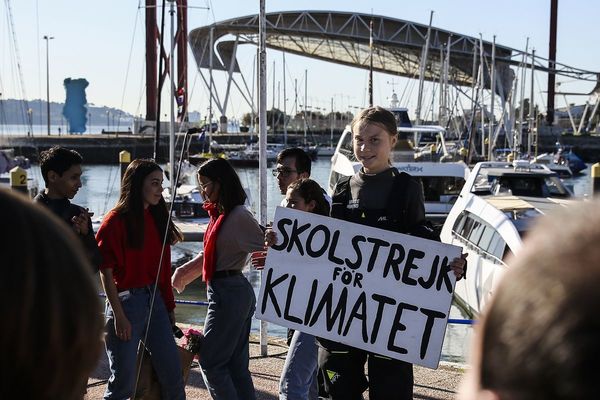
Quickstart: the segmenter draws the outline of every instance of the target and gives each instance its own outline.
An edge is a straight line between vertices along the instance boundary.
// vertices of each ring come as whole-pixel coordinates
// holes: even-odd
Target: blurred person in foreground
[[[495,296],[476,329],[471,359],[472,366],[462,383],[459,398],[463,400],[481,399],[490,400],[585,399],[597,398],[600,354],[600,217],[600,202],[594,201],[565,209],[555,215],[544,217],[529,234],[519,255],[513,259],[509,270],[497,289]]]
[[[74,232],[47,210],[12,192],[0,190],[0,219],[4,227],[0,232],[0,252],[3,258],[3,277],[0,281],[0,291],[4,299],[0,303],[0,313],[4,321],[4,327],[0,331],[0,399],[81,399],[89,375],[96,365],[100,354],[102,330],[101,306],[90,271],[91,266]]]

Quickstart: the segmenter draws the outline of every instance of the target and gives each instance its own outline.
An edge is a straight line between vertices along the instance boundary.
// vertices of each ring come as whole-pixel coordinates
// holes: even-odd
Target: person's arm
[[[186,263],[177,268],[173,274],[171,280],[172,285],[177,291],[179,293],[183,292],[183,291],[188,284],[202,275],[203,251],[200,251],[195,257]]]
[[[113,311],[114,317],[114,326],[117,337],[122,340],[127,341],[131,339],[131,325],[126,315],[125,314],[118,296],[118,291],[114,282],[112,269],[106,268],[100,271],[101,282],[110,305]]]

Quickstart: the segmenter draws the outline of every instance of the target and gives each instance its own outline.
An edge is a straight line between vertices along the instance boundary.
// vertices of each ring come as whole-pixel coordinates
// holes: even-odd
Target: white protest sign
[[[461,248],[453,246],[309,213],[277,207],[273,228],[277,233],[278,242],[268,250],[256,312],[257,318],[379,354],[432,368],[437,368],[454,289],[455,277],[448,265],[453,258],[461,256]]]

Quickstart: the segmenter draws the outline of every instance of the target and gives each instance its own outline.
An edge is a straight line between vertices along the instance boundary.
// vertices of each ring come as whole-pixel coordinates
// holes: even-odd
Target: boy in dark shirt
[[[46,188],[34,198],[34,201],[43,204],[72,228],[79,237],[94,271],[97,272],[101,258],[94,235],[90,215],[86,209],[69,202],[76,194],[81,186],[81,177],[82,171],[81,166],[83,159],[78,152],[58,146],[54,146],[50,149],[40,153],[39,163]]]

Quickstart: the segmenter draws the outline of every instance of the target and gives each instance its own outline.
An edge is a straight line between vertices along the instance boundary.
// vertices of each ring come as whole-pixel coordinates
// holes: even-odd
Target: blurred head
[[[351,128],[353,137],[353,148],[356,159],[362,164],[364,172],[370,174],[375,174],[384,171],[390,167],[390,155],[397,141],[397,132],[396,119],[392,113],[380,107],[372,107],[363,110],[355,116],[351,124]]]
[[[39,161],[42,174],[48,193],[51,198],[59,198],[72,199],[81,187],[81,176],[82,172],[81,165],[83,160],[81,156],[78,152],[58,146],[53,147],[40,153]]]
[[[103,322],[101,305],[88,261],[75,234],[60,220],[45,209],[14,193],[0,190],[0,219],[9,229],[0,229],[0,252],[3,258],[3,276],[0,282],[0,292],[3,299],[0,303],[0,312],[7,325],[0,332],[0,398],[61,399],[81,399],[83,386],[96,365],[102,345],[102,334]]]
[[[274,175],[277,179],[280,192],[285,195],[289,184],[299,179],[310,177],[311,171],[311,160],[307,153],[303,149],[295,147],[296,148],[287,148],[283,150],[278,154],[276,167],[273,171]]]
[[[229,162],[221,158],[216,158],[205,161],[198,169],[198,179],[200,186],[202,195],[205,201],[217,204],[221,212],[228,213],[236,206],[244,204],[247,196],[241,184],[239,177]]]
[[[163,239],[168,219],[168,210],[162,194],[163,171],[159,165],[150,159],[136,159],[129,164],[122,179],[120,196],[114,211],[123,215],[125,219],[128,235],[128,244],[135,248],[141,248],[143,243],[144,221],[143,212],[147,208],[154,218],[155,223]],[[181,235],[171,221],[169,228],[169,242],[173,244],[181,239]]]
[[[528,235],[521,252],[512,261],[510,270],[503,279],[476,332],[472,355],[473,367],[463,382],[461,396],[463,400],[488,398],[506,400],[553,399],[581,399],[597,397],[598,361],[600,354],[600,289],[600,224],[599,201],[594,201],[567,208],[559,214],[545,217]]]
[[[320,215],[329,216],[329,203],[325,197],[325,193],[318,183],[308,178],[304,178],[291,183],[288,187],[286,194],[287,207],[303,211],[315,213]]]

